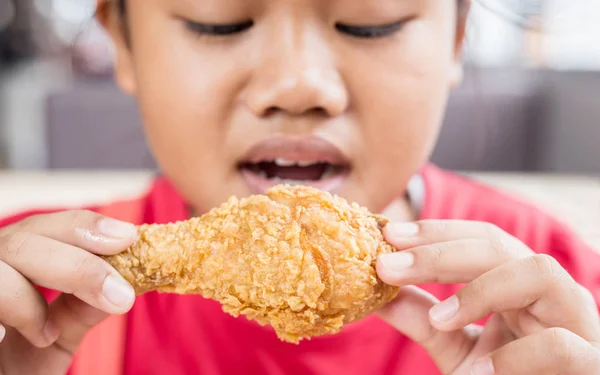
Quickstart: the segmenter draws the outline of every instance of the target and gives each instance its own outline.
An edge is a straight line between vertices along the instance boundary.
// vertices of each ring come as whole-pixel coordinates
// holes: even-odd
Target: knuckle
[[[96,214],[91,211],[87,210],[74,210],[69,212],[69,219],[74,227],[83,227],[85,228],[90,227],[96,218]]]
[[[512,286],[518,285],[519,281],[519,276],[518,272],[515,268],[511,267],[503,267],[503,269],[496,273],[498,277],[496,282],[501,285]]]
[[[496,237],[501,235],[505,233],[500,227],[495,224],[486,222],[481,223],[481,224],[483,228],[482,229],[483,233],[489,237]]]
[[[436,219],[431,219],[427,220],[423,220],[419,222],[425,233],[432,239],[446,238],[448,235],[460,233],[467,233],[460,237],[473,238],[477,238],[481,237],[482,229],[476,229],[480,226],[485,226],[486,223],[474,221],[457,219],[440,220]]]
[[[0,259],[10,264],[13,263],[19,259],[23,251],[29,244],[33,237],[29,234],[24,232],[16,232],[2,237],[0,244]]]
[[[29,310],[21,309],[18,314],[13,314],[14,320],[9,323],[10,326],[20,331],[26,331],[32,328],[37,327],[41,327],[43,319],[42,315],[37,312],[37,310]]]
[[[549,255],[545,254],[538,254],[531,257],[530,256],[530,260],[537,273],[545,280],[549,282],[554,282],[558,279],[560,280],[564,279],[566,272],[558,262],[556,259]]]
[[[445,253],[447,252],[447,245],[442,243],[437,243],[413,250],[413,253],[415,257],[415,263],[417,263],[419,268],[434,278],[433,282],[438,282],[440,276],[439,272],[436,272],[444,262]]]
[[[12,303],[17,304],[21,304],[24,300],[28,294],[28,287],[25,285],[18,285],[14,287],[14,289],[10,295],[10,299]]]
[[[73,276],[75,280],[74,289],[78,286],[85,288],[101,288],[102,283],[107,275],[110,273],[105,264],[101,259],[90,254],[83,257],[76,262],[75,268]],[[74,290],[69,292],[73,294]]]
[[[512,260],[516,258],[516,254],[508,240],[500,236],[492,237],[488,240],[488,245],[492,252],[494,256],[501,260],[508,261]]]
[[[467,289],[468,293],[464,293],[469,295],[471,299],[487,301],[486,293],[486,289],[484,284],[482,280],[478,278],[472,281],[469,289]]]
[[[45,313],[43,309],[39,308],[38,303],[31,299],[31,296],[26,293],[26,289],[17,287],[15,290],[10,292],[7,296],[7,301],[5,301],[6,311],[4,308],[1,314],[3,320],[10,326],[19,330],[26,330],[32,327],[41,327],[41,326],[45,320]]]
[[[434,235],[439,235],[445,233],[447,233],[450,229],[451,224],[449,222],[441,220],[442,221],[437,221],[429,220],[431,221],[426,221],[422,222],[427,226],[427,231],[433,234]]]
[[[421,346],[425,348],[430,352],[434,353],[442,350],[447,349],[447,343],[443,340],[444,332],[436,329],[430,326],[422,335],[418,340]]]
[[[442,259],[444,252],[444,245],[442,244],[435,244],[429,246],[427,251],[425,263],[429,265],[430,266],[432,266],[439,263]]]
[[[565,328],[559,327],[554,327],[546,330],[544,340],[547,344],[550,356],[560,362],[564,362],[568,363],[573,360],[577,353],[576,344],[578,339],[576,335]]]

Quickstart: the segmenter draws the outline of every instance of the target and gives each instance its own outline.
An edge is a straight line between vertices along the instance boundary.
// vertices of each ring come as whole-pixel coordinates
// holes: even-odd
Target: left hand
[[[444,374],[461,375],[527,375],[531,374],[552,375],[587,375],[600,374],[600,319],[597,306],[590,292],[577,283],[555,259],[547,255],[537,255],[523,243],[491,224],[461,221],[425,221],[415,224],[389,224],[385,230],[386,240],[397,248],[399,252],[382,256],[377,263],[378,276],[386,283],[402,287],[398,297],[378,313],[383,319],[425,348]],[[440,303],[435,297],[412,285],[423,284],[432,282],[446,284],[467,283],[455,296]],[[472,324],[494,313],[483,328]]]

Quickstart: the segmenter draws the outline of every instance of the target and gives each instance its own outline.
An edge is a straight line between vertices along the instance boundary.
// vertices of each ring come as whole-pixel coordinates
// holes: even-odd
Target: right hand
[[[0,375],[31,374],[63,375],[69,368],[73,355],[87,332],[111,314],[122,314],[130,311],[135,299],[134,290],[115,270],[97,255],[113,255],[121,252],[134,243],[137,235],[135,225],[121,222],[87,211],[67,211],[59,213],[34,216],[0,230]],[[34,285],[63,293],[55,301],[48,303]]]

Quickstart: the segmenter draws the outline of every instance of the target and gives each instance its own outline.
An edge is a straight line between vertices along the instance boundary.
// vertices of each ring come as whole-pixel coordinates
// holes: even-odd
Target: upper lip
[[[279,159],[295,162],[320,162],[335,165],[349,165],[348,159],[341,150],[329,142],[322,138],[317,136],[312,136],[300,139],[295,139],[282,136],[278,136],[267,139],[256,144],[247,152],[241,162],[242,164],[253,163],[257,163]]]

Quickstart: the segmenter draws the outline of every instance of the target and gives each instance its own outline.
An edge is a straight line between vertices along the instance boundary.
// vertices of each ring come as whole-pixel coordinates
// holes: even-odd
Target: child
[[[437,136],[450,90],[461,81],[460,57],[468,8],[468,1],[410,0],[116,0],[100,3],[99,16],[117,46],[116,77],[123,90],[137,97],[147,138],[163,172],[147,195],[139,199],[84,211],[51,213],[31,212],[4,220],[0,245],[0,322],[7,332],[0,346],[0,373],[5,374],[81,374],[441,374],[600,374],[600,318],[591,292],[598,293],[600,258],[563,226],[532,207],[426,163]],[[401,251],[378,259],[377,273],[384,282],[403,287],[397,299],[376,315],[350,325],[337,335],[321,337],[295,345],[281,343],[269,328],[223,314],[218,304],[200,297],[147,294],[134,299],[133,290],[97,255],[119,253],[132,243],[136,224],[172,222],[205,212],[230,197],[261,193],[281,181],[307,184],[342,195],[388,217],[394,222],[384,229],[387,240]],[[43,291],[49,305],[33,285]]]

